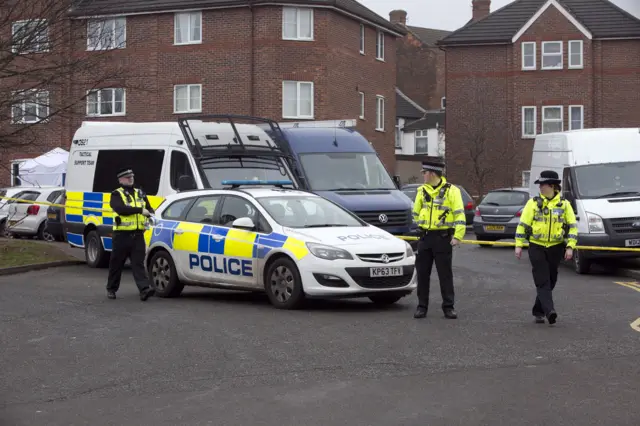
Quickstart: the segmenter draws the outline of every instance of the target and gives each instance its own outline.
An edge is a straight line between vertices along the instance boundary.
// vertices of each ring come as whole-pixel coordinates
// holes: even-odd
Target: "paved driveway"
[[[534,295],[528,259],[514,260],[511,249],[465,246],[455,253],[458,321],[443,320],[436,274],[431,309],[426,320],[413,320],[414,299],[404,299],[398,306],[379,310],[366,301],[314,302],[307,310],[292,312],[273,310],[263,296],[188,289],[182,298],[171,300],[153,298],[141,304],[129,272],[125,277],[118,301],[106,300],[104,287],[107,272],[79,266],[0,278],[0,373],[0,425],[92,425],[293,425],[297,426],[332,425],[466,425],[588,425],[637,426],[640,422],[640,333],[629,325],[640,316],[640,286],[614,284],[615,278],[604,276],[579,276],[563,268],[556,294],[559,322],[555,327],[533,324],[530,311]]]

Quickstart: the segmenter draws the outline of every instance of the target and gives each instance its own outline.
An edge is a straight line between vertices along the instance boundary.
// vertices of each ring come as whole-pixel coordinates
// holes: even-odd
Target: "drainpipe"
[[[254,74],[254,36],[255,38],[254,29],[254,10],[253,6],[254,0],[249,0],[249,7],[251,15],[250,23],[251,27],[250,34],[250,94],[250,115],[255,117],[255,101]]]

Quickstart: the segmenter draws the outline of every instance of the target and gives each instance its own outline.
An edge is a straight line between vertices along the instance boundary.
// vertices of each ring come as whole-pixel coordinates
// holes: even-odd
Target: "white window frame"
[[[313,119],[315,112],[314,100],[315,92],[315,87],[313,82],[309,81],[302,81],[286,80],[282,82],[282,115],[283,119]],[[296,103],[297,107],[296,111],[296,115],[292,116],[287,116],[285,113],[285,106],[284,89],[287,83],[296,83]],[[300,114],[300,89],[301,85],[311,85],[311,114],[307,116]]]
[[[414,153],[417,154],[427,154],[428,156],[429,146],[428,129],[423,129],[421,130],[416,130],[414,133],[414,142],[415,144],[414,149]],[[418,151],[418,139],[426,139],[427,142],[426,151]]]
[[[202,84],[180,84],[174,85],[173,96],[173,106],[174,114],[194,113],[198,113],[202,112],[202,98],[203,100]],[[187,92],[188,96],[187,98],[188,102],[188,106],[187,110],[181,111],[183,110],[177,110],[177,90],[181,87],[187,87]],[[200,107],[192,110],[190,106],[191,102],[191,88],[195,86],[199,87],[200,99]]]
[[[359,53],[363,55],[365,54],[365,26],[364,24],[360,24],[360,44]]]
[[[546,41],[542,42],[541,55],[541,70],[559,70],[563,69],[564,65],[564,51],[563,47],[564,43],[561,41]],[[545,68],[544,61],[545,57],[554,56],[558,56],[556,55],[560,55],[560,61],[559,65],[555,66],[546,66]],[[552,45],[555,44],[559,44],[560,48],[560,53],[545,53],[545,47],[548,45]]]
[[[360,111],[359,118],[364,120],[365,116],[365,93],[361,91],[359,93],[360,107]]]
[[[101,117],[122,116],[126,115],[126,88],[101,88],[87,91],[86,106],[86,115],[89,117]],[[104,114],[100,112],[93,114],[89,113],[89,100],[88,96],[92,93],[97,93],[97,102],[98,110],[99,112],[102,104],[101,97],[103,91],[112,91],[112,111],[115,111],[115,90],[122,90],[123,94],[122,100],[123,106],[123,112],[114,112],[110,114]]]
[[[569,130],[577,130],[584,129],[584,106],[582,105],[569,105],[568,109],[569,115]],[[573,108],[579,108],[580,110],[580,119],[581,127],[579,128],[574,128],[573,125]]]
[[[309,41],[314,41],[314,8],[306,7],[286,7],[286,6],[282,8],[282,40]],[[286,36],[285,31],[285,12],[288,10],[295,10],[296,14],[296,35],[292,37]],[[300,10],[309,11],[311,17],[310,22],[310,37],[306,37],[300,36]]]
[[[542,108],[541,125],[541,133],[543,134],[548,133],[544,131],[544,129],[545,123],[552,122],[556,122],[559,120],[545,120],[545,111],[548,109],[560,109],[560,117],[559,121],[561,125],[560,128],[561,129],[557,132],[561,132],[564,131],[564,110],[562,105],[555,105],[553,106],[543,106]]]
[[[127,34],[127,18],[123,16],[118,17],[102,18],[91,19],[86,22],[87,30],[87,51],[109,50],[126,48]],[[90,29],[92,23],[102,24],[111,23],[111,29],[110,29],[112,36],[110,41],[113,43],[107,46],[102,46],[99,39],[96,47],[91,45],[92,40],[89,33]],[[123,22],[123,42],[122,46],[115,46],[116,38],[116,29],[118,20]]]
[[[181,45],[202,44],[203,40],[203,26],[202,11],[194,11],[192,12],[178,12],[174,14],[174,45]],[[189,40],[180,42],[178,42],[178,25],[179,19],[181,15],[185,15],[189,16],[188,25],[188,36]],[[199,18],[199,40],[191,39],[193,35],[191,25],[191,15],[197,15]]]
[[[376,95],[376,126],[374,130],[384,132],[385,108],[385,97],[381,95]]]
[[[533,106],[523,106],[521,109],[521,135],[522,139],[528,139],[535,138],[537,131],[537,107]],[[533,110],[534,131],[533,134],[529,134],[525,133],[526,126],[525,125],[525,120],[526,114],[524,113],[528,110]]]
[[[446,109],[446,97],[443,96],[441,99],[441,104],[440,106],[442,110]]]
[[[12,103],[11,106],[11,124],[32,124],[46,122],[49,120],[50,108],[50,94],[48,90],[31,89],[20,93],[16,91],[13,92],[13,96],[19,96],[23,98],[21,101]],[[21,104],[21,109],[24,113],[26,109],[26,105],[34,102],[29,102],[26,98],[29,92],[30,93],[37,97],[39,93],[46,96],[46,105],[40,105],[36,104],[36,114],[38,117],[43,116],[43,119],[36,118],[36,120],[30,121],[25,121],[23,117],[16,121],[15,111],[13,107],[17,104]],[[46,113],[41,114],[40,108],[45,109]]]
[[[12,52],[15,53],[25,54],[36,53],[45,53],[50,51],[49,28],[48,21],[45,19],[33,19],[29,20],[23,20],[12,22],[11,32],[12,40]],[[37,26],[41,25],[41,23],[45,23],[43,30],[40,35],[40,40],[34,43],[31,49],[27,48],[18,49],[14,39],[16,32],[16,26],[23,25],[28,25],[33,23]],[[32,30],[28,30],[29,35]],[[22,50],[21,53],[17,51]]]
[[[521,42],[521,69],[524,71],[537,70],[537,42]],[[525,53],[525,46],[533,46],[533,65],[527,67],[525,59],[529,57]]]
[[[583,40],[569,40],[567,43],[568,49],[567,47],[568,53],[568,69],[584,69],[584,44]],[[572,56],[577,52],[573,52],[572,45],[577,43],[579,46],[579,54],[580,60],[579,64],[572,64]]]
[[[384,32],[378,30],[376,36],[376,59],[380,61],[384,61],[385,59],[385,41]]]
[[[399,119],[397,119],[396,122],[395,126],[394,143],[394,148],[397,149],[402,149],[402,133],[400,128]]]
[[[527,171],[522,171],[522,186],[528,188],[530,185],[530,170],[525,170]]]

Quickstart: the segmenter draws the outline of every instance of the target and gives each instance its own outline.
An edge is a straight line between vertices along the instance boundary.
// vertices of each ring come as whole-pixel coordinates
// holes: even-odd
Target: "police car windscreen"
[[[359,227],[366,225],[347,211],[340,207],[323,198],[315,196],[287,196],[283,197],[273,196],[256,198],[257,200],[267,211],[274,220],[280,225],[293,228],[309,228],[318,227],[341,226]]]
[[[640,194],[640,162],[637,161],[633,162],[628,162],[601,164],[595,164],[575,167],[576,185],[580,198],[609,198],[629,196],[634,196]]]

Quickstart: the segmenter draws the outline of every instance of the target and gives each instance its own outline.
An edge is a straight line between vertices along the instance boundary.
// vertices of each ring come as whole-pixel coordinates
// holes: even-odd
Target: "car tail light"
[[[473,202],[469,201],[466,205],[465,210],[472,210],[473,208]]]
[[[520,217],[522,214],[522,210],[524,209],[520,209],[515,215],[516,217]]]
[[[479,207],[476,207],[475,212],[475,216],[479,216],[477,217],[481,216],[480,210]]]
[[[30,205],[27,210],[27,215],[37,215],[39,211],[40,207],[39,205]]]

